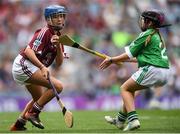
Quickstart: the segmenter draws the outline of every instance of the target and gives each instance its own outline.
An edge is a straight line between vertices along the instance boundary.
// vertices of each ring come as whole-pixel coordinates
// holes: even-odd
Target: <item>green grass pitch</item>
[[[32,126],[29,122],[27,125],[28,130],[24,133],[123,133],[122,130],[117,129],[115,126],[106,123],[104,119],[105,114],[106,115],[110,115],[114,116],[117,112],[118,111],[72,111],[74,116],[74,124],[73,128],[67,128],[65,125],[62,114],[61,112],[42,112],[40,116],[42,121],[45,125],[45,129],[41,130]],[[133,131],[130,132],[133,133],[180,133],[180,110],[137,110],[141,124],[141,128],[137,130]],[[16,113],[9,112],[5,113],[0,113],[0,133],[10,133],[9,128],[11,124],[15,121],[19,114],[20,113]]]

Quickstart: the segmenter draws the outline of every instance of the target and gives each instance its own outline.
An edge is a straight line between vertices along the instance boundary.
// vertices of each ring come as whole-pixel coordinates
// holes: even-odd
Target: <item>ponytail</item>
[[[162,43],[162,48],[166,47],[165,46],[165,42],[162,36],[159,31],[160,30],[157,31],[159,36],[160,36],[160,39]]]
[[[157,29],[153,31],[147,38],[145,42],[145,46],[147,46],[147,45],[150,41],[152,36],[156,33],[158,33],[159,36],[162,43],[162,45],[163,49],[165,47],[165,43],[163,38],[158,29]]]
[[[150,41],[152,36],[157,32],[159,31],[155,30],[149,35],[148,36],[145,42],[145,46],[147,46],[147,45]]]

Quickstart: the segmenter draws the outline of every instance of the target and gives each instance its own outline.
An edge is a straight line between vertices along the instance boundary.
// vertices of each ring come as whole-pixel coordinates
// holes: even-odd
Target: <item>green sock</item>
[[[138,113],[137,115],[136,111],[132,111],[128,113],[127,116],[128,122],[130,122],[136,119],[138,119]]]
[[[122,122],[125,122],[127,118],[127,114],[122,112],[118,112],[118,120]]]

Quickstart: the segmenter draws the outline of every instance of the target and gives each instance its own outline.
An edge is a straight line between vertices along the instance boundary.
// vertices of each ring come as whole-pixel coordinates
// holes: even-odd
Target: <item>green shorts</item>
[[[168,77],[170,73],[169,69],[165,68],[161,68],[153,66],[143,66],[145,67],[140,67],[137,72],[136,72],[130,77],[140,85],[148,87],[158,86],[162,86],[167,83]]]

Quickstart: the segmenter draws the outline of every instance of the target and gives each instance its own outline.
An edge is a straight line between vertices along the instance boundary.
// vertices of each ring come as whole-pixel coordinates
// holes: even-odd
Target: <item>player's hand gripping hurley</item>
[[[110,57],[106,55],[90,49],[81,45],[80,44],[76,42],[68,36],[66,35],[62,35],[61,37],[60,35],[59,42],[62,43],[64,45],[80,49],[92,54],[104,59],[108,58]],[[115,63],[118,65],[122,65],[122,63]]]
[[[54,93],[59,105],[61,106],[59,107],[61,107],[64,118],[65,123],[67,127],[72,128],[73,126],[73,117],[72,113],[68,110],[66,108],[63,103],[59,97],[56,89],[52,82],[51,82],[49,74],[48,75],[48,80],[51,87]]]

